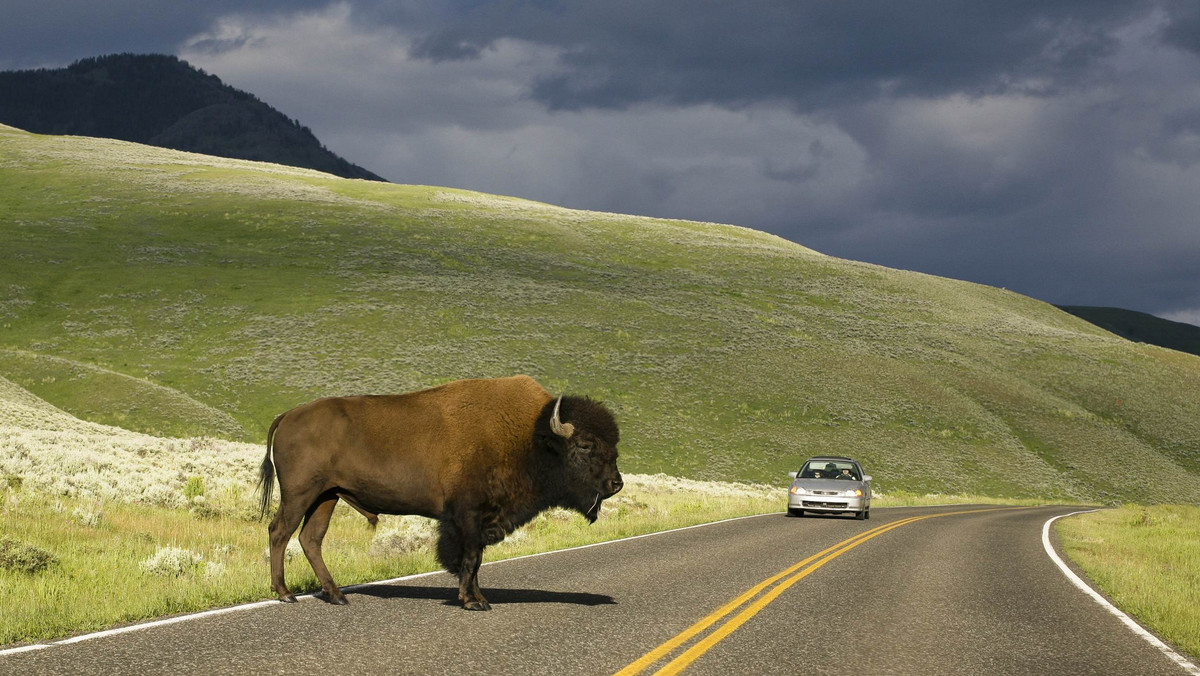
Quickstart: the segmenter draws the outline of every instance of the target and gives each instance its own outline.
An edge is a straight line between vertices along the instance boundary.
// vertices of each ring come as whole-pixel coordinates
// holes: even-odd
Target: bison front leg
[[[480,513],[476,509],[460,508],[452,510],[441,520],[438,547],[439,560],[448,571],[459,576],[459,588],[458,597],[464,608],[470,610],[490,610],[490,605],[482,595],[478,582],[478,573],[481,565],[484,546]]]
[[[459,575],[459,598],[466,610],[490,610],[490,603],[483,597],[478,581],[478,573],[481,565],[484,546],[481,540],[474,549],[464,549],[463,562]]]

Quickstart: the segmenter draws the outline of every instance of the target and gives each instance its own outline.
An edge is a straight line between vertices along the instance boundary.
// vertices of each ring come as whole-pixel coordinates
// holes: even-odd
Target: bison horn
[[[554,433],[568,439],[574,434],[574,426],[570,423],[561,423],[559,415],[559,409],[562,398],[561,394],[556,403],[550,423],[551,429]]]

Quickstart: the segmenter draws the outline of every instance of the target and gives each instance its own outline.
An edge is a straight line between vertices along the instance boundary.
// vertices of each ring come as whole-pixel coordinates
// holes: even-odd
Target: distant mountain
[[[383,181],[381,177],[342,158],[325,148],[309,129],[246,92],[227,86],[219,79],[173,56],[120,54],[80,60],[66,68],[0,72],[0,123],[41,134],[105,137],[230,158],[270,162],[313,169],[344,177]]]
[[[1068,306],[1057,306],[1062,310],[1120,336],[1132,341],[1146,343],[1193,354],[1200,355],[1200,326],[1163,319],[1146,313],[1110,307]]]

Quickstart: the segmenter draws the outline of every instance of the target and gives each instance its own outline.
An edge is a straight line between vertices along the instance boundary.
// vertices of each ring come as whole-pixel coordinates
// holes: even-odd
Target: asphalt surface
[[[467,612],[457,606],[455,578],[443,573],[388,585],[364,586],[346,593],[351,605],[339,608],[311,599],[292,605],[276,604],[0,657],[0,673],[41,674],[466,674],[615,674],[754,587],[819,552],[872,530],[878,534],[816,567],[765,603],[756,595],[762,608],[687,664],[684,674],[814,673],[819,674],[1183,674],[1182,670],[1068,582],[1042,549],[1041,528],[1046,519],[1078,508],[1001,509],[961,507],[875,509],[870,520],[768,515],[548,555],[485,565],[480,578],[492,612]],[[736,611],[639,672],[650,675],[722,626]],[[880,526],[936,514],[879,533]]]

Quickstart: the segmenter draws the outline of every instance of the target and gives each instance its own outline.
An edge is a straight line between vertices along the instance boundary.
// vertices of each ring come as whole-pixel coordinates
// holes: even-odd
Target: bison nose
[[[606,487],[608,490],[610,496],[615,494],[623,488],[623,481],[619,475],[614,479],[609,479],[606,483]]]

